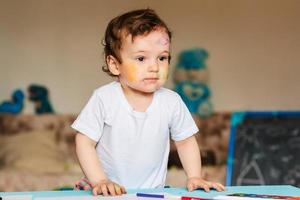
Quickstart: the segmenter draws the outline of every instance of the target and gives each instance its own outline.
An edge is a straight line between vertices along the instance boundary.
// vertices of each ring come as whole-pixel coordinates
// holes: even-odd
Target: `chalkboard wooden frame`
[[[251,111],[249,112],[235,112],[232,114],[231,121],[230,136],[229,141],[229,145],[227,163],[227,167],[226,184],[227,186],[231,186],[233,182],[234,167],[234,163],[235,157],[234,159],[235,151],[235,141],[238,129],[238,125],[239,126],[244,123],[245,119],[259,117],[299,117],[300,120],[300,111]]]

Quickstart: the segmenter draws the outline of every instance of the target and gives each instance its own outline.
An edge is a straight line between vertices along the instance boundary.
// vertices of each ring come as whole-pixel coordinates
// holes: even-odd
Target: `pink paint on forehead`
[[[169,44],[169,38],[167,37],[161,37],[157,42],[157,44],[160,44],[165,45]]]

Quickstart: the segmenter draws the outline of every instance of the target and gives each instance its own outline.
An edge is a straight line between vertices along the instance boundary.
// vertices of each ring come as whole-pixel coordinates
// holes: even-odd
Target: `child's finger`
[[[83,186],[83,190],[90,190],[92,188],[88,185],[84,185],[86,186]]]
[[[211,191],[210,190],[210,187],[207,185],[205,184],[201,187],[207,192]]]
[[[221,185],[222,190],[225,191],[226,191],[226,187],[224,185],[217,183],[220,185]]]
[[[213,183],[213,188],[214,188],[218,191],[225,191],[226,190],[224,186],[222,184],[218,183]]]
[[[187,185],[187,188],[189,192],[193,191],[195,189],[195,185],[191,182],[190,181]]]
[[[198,183],[197,188],[201,188],[205,190],[205,192],[209,192],[210,190],[210,184],[208,183],[203,182],[199,184]]]
[[[101,194],[103,194],[101,187],[101,185],[96,185],[98,184],[94,185],[93,189],[92,187],[92,192],[94,196]]]
[[[113,183],[109,183],[107,186],[108,190],[110,195],[115,196],[116,194],[115,187]]]
[[[83,190],[83,186],[79,183],[80,184],[76,184],[75,187],[76,188],[78,189],[76,190]]]
[[[101,184],[100,186],[102,194],[105,196],[108,196],[109,195],[107,185],[105,184]],[[100,192],[100,194],[101,194],[101,193]]]
[[[94,187],[92,190],[92,194],[95,196],[98,195],[98,187]]]
[[[76,181],[75,184],[74,189],[76,190],[80,190],[80,181]]]
[[[121,186],[121,188],[120,186],[122,194],[126,194],[127,193],[125,187]]]
[[[114,187],[117,195],[121,195],[122,193],[121,187],[115,184]]]
[[[89,184],[86,180],[82,179],[81,179],[79,183],[78,185],[77,183],[77,185],[80,191],[81,190],[90,190],[91,188]]]

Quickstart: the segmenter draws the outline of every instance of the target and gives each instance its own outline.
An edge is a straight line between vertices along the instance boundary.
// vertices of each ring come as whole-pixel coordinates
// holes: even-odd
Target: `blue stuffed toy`
[[[206,50],[198,48],[193,49],[187,50],[186,50],[180,53],[177,65],[176,64],[176,68],[181,68],[185,70],[198,70],[205,69],[206,67],[205,61],[208,57],[208,54]]]
[[[19,90],[15,90],[12,95],[12,99],[9,101],[4,101],[4,102],[0,104],[0,113],[6,113],[17,114],[21,112],[24,106],[24,98],[25,96],[22,90],[18,89]]]
[[[208,57],[208,54],[206,50],[199,48],[194,49],[186,50],[180,53],[174,74],[175,90],[181,97],[192,114],[201,117],[208,117],[212,112],[213,108],[209,98],[211,94],[208,85],[207,87],[208,73],[206,66],[205,61]]]

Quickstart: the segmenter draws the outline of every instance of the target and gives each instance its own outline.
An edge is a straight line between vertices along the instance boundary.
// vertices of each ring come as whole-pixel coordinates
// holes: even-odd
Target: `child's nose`
[[[149,71],[154,72],[158,72],[159,70],[159,66],[157,62],[152,62],[154,63],[151,63],[149,67]]]

